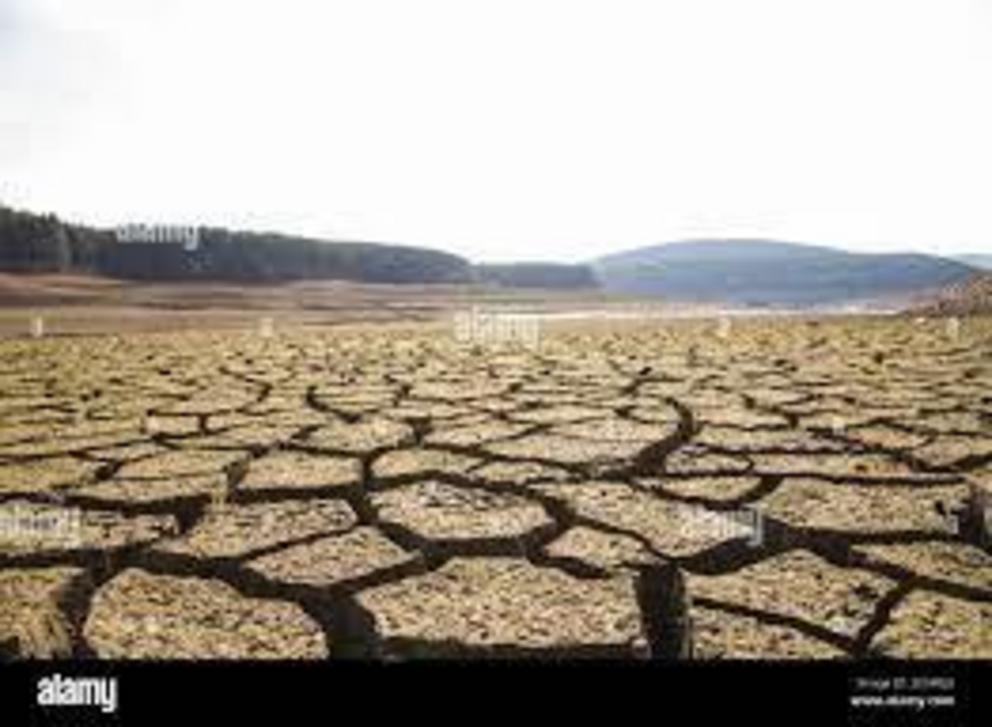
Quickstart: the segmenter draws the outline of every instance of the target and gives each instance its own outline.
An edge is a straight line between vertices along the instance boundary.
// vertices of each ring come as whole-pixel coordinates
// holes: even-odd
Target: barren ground
[[[358,283],[345,281],[300,281],[281,284],[245,284],[201,282],[168,283],[132,282],[83,275],[15,274],[0,272],[0,338],[27,335],[33,318],[42,317],[49,333],[67,335],[184,330],[191,328],[236,329],[257,324],[262,315],[277,321],[309,326],[327,326],[361,322],[426,321],[474,306],[519,306],[542,311],[573,310],[577,307],[602,306],[617,308],[644,307],[643,302],[612,297],[595,291],[565,291],[501,289],[467,285],[397,285]]]
[[[837,657],[992,658],[992,567],[987,520],[992,482],[992,319],[967,320],[954,332],[945,323],[853,318],[825,320],[701,321],[545,325],[538,347],[459,343],[445,323],[279,324],[269,337],[250,327],[0,340],[0,652],[8,657],[279,658],[466,656],[604,656],[677,659]]]

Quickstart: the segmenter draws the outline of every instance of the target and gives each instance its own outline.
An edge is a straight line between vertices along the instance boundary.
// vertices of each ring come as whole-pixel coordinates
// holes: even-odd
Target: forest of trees
[[[304,279],[335,279],[382,283],[463,283],[471,280],[471,265],[460,257],[429,249],[368,243],[330,242],[270,233],[234,232],[217,228],[205,228],[200,231],[200,244],[196,251],[188,252],[178,245],[128,243],[105,250],[99,265],[100,272],[116,277],[149,280],[171,280],[202,279],[247,282],[280,282]]]
[[[481,264],[476,266],[476,277],[479,282],[498,285],[506,287],[558,289],[585,289],[598,287],[598,282],[592,268],[586,265],[576,265],[545,263],[511,263],[509,264]]]
[[[178,244],[119,242],[114,231],[69,224],[50,214],[40,215],[0,206],[0,272],[30,272],[89,273],[133,280],[162,281],[202,280],[259,283],[311,279],[335,279],[379,283],[478,283],[519,288],[573,289],[594,288],[599,284],[589,266],[545,263],[485,264],[474,266],[459,256],[426,248],[370,243],[326,241],[273,233],[241,232],[218,228],[200,228],[198,247],[190,252]]]
[[[334,242],[268,233],[237,232],[216,228],[201,229],[199,247],[191,252],[176,244],[117,242],[114,232],[67,224],[52,215],[39,215],[0,207],[0,270],[14,272],[84,272],[128,279],[177,281],[194,279],[245,282],[274,282],[305,279],[336,279],[386,283],[468,283],[474,278],[471,264],[459,256],[422,248],[368,243]]]
[[[115,243],[111,233],[63,224],[54,214],[38,215],[0,206],[0,269],[15,272],[96,272],[104,249]]]

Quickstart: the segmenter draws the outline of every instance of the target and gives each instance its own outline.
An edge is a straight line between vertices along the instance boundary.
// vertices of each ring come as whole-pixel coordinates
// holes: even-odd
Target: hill
[[[319,279],[333,279],[377,283],[468,283],[474,278],[470,262],[453,254],[424,248],[373,243],[327,241],[280,234],[232,231],[220,228],[201,228],[199,246],[192,252],[177,244],[118,242],[113,231],[68,224],[51,215],[41,215],[0,207],[0,271],[40,273],[88,273],[124,279],[167,281],[202,280],[248,283]]]
[[[696,240],[657,245],[607,256],[594,261],[596,272],[606,292],[636,295],[660,295],[672,300],[722,302],[736,305],[801,307],[901,297],[939,289],[974,275],[975,269],[961,262],[919,254],[855,254],[827,247],[766,240]]]
[[[102,249],[98,267],[100,273],[127,279],[175,281],[189,279],[240,282],[286,282],[296,280],[332,279],[376,283],[455,283],[470,282],[472,274],[470,263],[460,257],[431,249],[373,243],[327,241],[269,233],[239,232],[216,228],[201,229],[199,248],[193,252],[186,252],[181,246],[148,243],[113,245]]]

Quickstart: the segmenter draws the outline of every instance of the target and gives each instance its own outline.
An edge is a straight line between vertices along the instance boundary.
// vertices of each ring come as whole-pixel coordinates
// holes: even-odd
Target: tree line
[[[427,248],[375,243],[327,241],[275,233],[233,231],[222,228],[200,228],[198,247],[190,252],[181,245],[118,241],[114,231],[66,223],[53,214],[36,214],[0,206],[0,270],[11,272],[89,273],[133,280],[164,281],[201,280],[270,283],[312,279],[335,279],[379,283],[482,283],[513,287],[593,287],[592,271],[584,266],[532,265],[473,265],[460,256]]]

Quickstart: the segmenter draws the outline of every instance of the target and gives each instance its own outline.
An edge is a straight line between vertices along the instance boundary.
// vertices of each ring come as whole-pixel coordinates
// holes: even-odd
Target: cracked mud
[[[755,658],[992,658],[992,321],[969,320],[953,341],[940,325],[899,320],[741,321],[719,336],[714,321],[549,329],[538,348],[458,344],[447,330],[429,324],[284,329],[276,336],[204,332],[11,340],[0,343],[0,658],[229,658],[606,657],[686,659]]]

